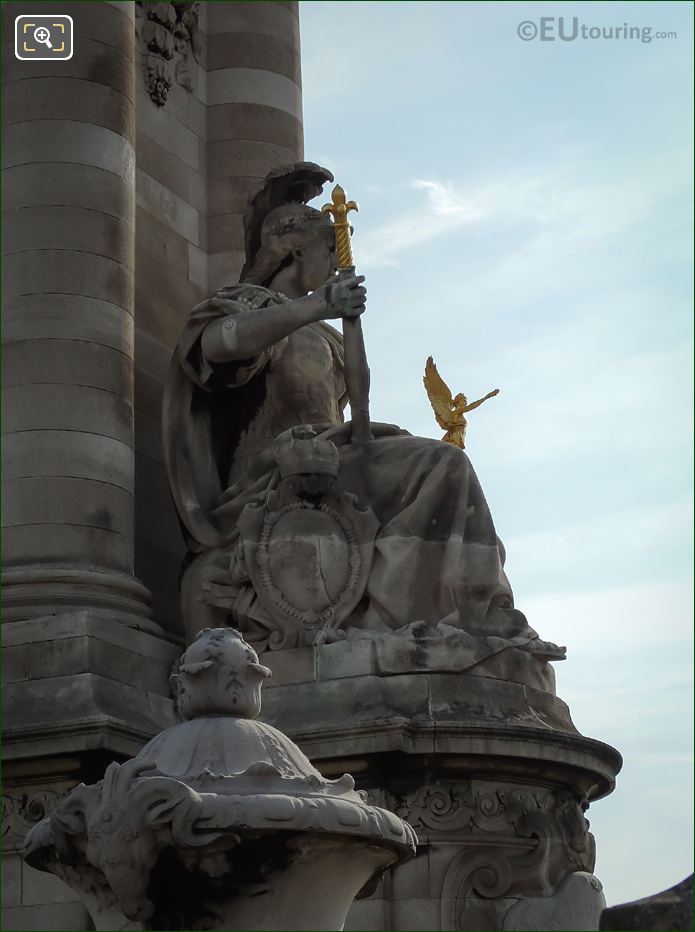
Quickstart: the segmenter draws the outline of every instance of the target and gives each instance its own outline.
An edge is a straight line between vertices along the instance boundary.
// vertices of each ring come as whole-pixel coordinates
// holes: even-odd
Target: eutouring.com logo
[[[517,25],[517,35],[524,41],[536,40],[546,42],[562,41],[567,42],[586,40],[639,41],[646,44],[656,39],[677,39],[677,32],[654,31],[652,26],[636,26],[625,23],[615,26],[599,26],[580,23],[578,17],[567,18],[562,17],[541,17],[537,20],[524,20]]]

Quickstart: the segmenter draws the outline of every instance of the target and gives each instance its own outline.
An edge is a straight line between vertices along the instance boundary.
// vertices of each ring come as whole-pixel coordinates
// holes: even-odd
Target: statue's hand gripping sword
[[[343,330],[345,361],[345,378],[352,416],[352,442],[365,442],[372,439],[369,410],[369,397],[370,377],[360,316],[352,318],[343,318]],[[351,247],[351,235],[348,213],[359,209],[355,201],[347,201],[345,193],[341,186],[337,185],[332,191],[332,203],[323,206],[321,211],[333,216],[335,235],[339,278],[349,278],[355,273]]]

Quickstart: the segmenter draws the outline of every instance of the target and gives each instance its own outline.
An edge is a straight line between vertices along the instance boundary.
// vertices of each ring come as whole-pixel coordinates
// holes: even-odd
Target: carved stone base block
[[[352,905],[345,929],[428,930],[597,929],[604,901],[600,883],[593,875],[594,843],[585,814],[590,802],[612,791],[622,758],[612,747],[577,733],[566,704],[555,695],[552,670],[543,659],[511,646],[488,658],[471,657],[464,651],[446,650],[434,642],[424,645],[393,637],[388,640],[368,639],[262,654],[262,661],[273,669],[264,704],[266,719],[292,736],[327,778],[349,770],[371,803],[396,813],[414,828],[419,839],[416,859],[390,869],[371,896]]]
[[[4,759],[8,761],[103,750],[115,755],[132,756],[151,737],[175,721],[168,680],[172,663],[182,650],[180,646],[148,631],[125,625],[120,618],[114,619],[108,610],[90,609],[13,622],[4,626],[3,663]]]

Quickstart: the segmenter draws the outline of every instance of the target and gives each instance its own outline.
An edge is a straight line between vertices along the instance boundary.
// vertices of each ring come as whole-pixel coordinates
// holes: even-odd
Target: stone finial
[[[229,715],[249,719],[256,719],[261,709],[261,689],[263,681],[271,676],[271,670],[259,663],[257,654],[235,629],[229,628],[202,629],[182,656],[177,673],[171,677],[177,698],[178,709],[183,721],[205,716]]]

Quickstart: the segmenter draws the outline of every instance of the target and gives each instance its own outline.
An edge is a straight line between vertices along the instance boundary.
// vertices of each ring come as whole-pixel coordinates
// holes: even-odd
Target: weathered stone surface
[[[196,208],[155,179],[138,168],[137,175],[137,206],[150,213],[158,220],[172,229],[185,239],[196,245],[198,240],[198,216]]]
[[[372,932],[379,930],[386,929],[385,917],[390,914],[391,904],[379,897],[365,899],[357,899],[350,907],[344,928],[353,932]]]
[[[167,370],[170,360],[171,352],[170,347],[141,328],[135,327],[137,366],[145,372],[162,380]]]
[[[88,298],[94,298],[120,306],[126,314],[130,313],[133,301],[133,287],[132,270],[114,259],[85,252],[57,250],[29,251],[15,255],[9,264],[4,277],[7,297],[10,299],[24,295],[52,293],[70,295],[76,293]]]
[[[29,664],[30,650],[29,645],[24,645],[13,647],[5,646],[2,651],[2,679],[4,683],[11,683],[28,679],[29,675]]]
[[[77,77],[61,77],[57,75],[50,77],[33,77],[22,82],[23,87],[17,88],[10,98],[10,104],[3,115],[6,125],[32,120],[51,119],[67,120],[101,126],[118,133],[128,115],[133,102],[115,88],[86,81]]]
[[[660,893],[635,901],[610,907],[602,911],[599,929],[613,932],[687,932],[693,928],[693,874],[678,884]]]
[[[315,759],[334,756],[328,749],[335,744],[348,748],[354,744],[355,735],[360,734],[362,750],[386,750],[401,746],[403,725],[410,735],[418,724],[423,726],[419,739],[433,751],[433,734],[427,731],[432,722],[429,711],[427,676],[416,674],[385,678],[372,676],[350,681],[349,685],[340,679],[317,683],[301,683],[275,687],[267,691],[264,702],[266,718],[284,731],[298,736],[301,743]],[[307,720],[307,709],[312,709],[311,719]]]
[[[127,357],[132,357],[134,342],[133,325],[123,326],[123,309],[112,303],[82,296],[47,293],[17,296],[6,303],[3,331],[7,343],[36,339],[54,339],[77,340],[101,346],[107,346],[117,350]]]
[[[32,430],[60,430],[81,431],[110,437],[132,447],[132,409],[130,401],[112,393],[86,386],[65,384],[59,385],[30,384],[17,386],[7,389],[5,393],[6,406],[3,427],[7,433]]]
[[[282,38],[250,32],[228,32],[210,35],[208,43],[208,69],[211,71],[230,67],[258,69],[282,75],[301,85],[301,71],[299,49],[297,44]]]
[[[206,120],[207,109],[204,102],[207,72],[196,66],[196,85],[191,92],[175,82],[170,88],[165,107],[167,113],[202,140],[207,137]],[[149,122],[148,118],[152,105],[145,83],[142,79],[142,71],[138,69],[138,82],[136,104],[139,119],[138,134],[142,128],[146,133]],[[206,57],[204,44],[202,48],[201,60]],[[170,154],[176,155],[176,150],[164,149]]]
[[[71,341],[56,339],[32,339],[5,343],[3,347],[3,388],[32,384],[77,384],[96,388],[119,395],[127,395],[132,391],[133,369],[132,359],[112,348],[85,341]]]
[[[51,904],[49,909],[46,905],[34,906],[21,906],[7,909],[3,911],[3,927],[14,932],[34,932],[39,928],[48,932],[65,932],[65,930],[76,930],[87,929],[90,923],[89,914],[86,908],[80,903],[73,902],[68,904],[64,903]]]
[[[297,3],[293,4],[294,10],[275,3],[268,3],[263,5],[241,4],[219,4],[208,11],[208,33],[212,34],[236,32],[244,34],[264,34],[286,40],[291,37],[294,43],[299,43],[299,29],[296,11]]]
[[[431,930],[439,927],[439,905],[436,899],[424,899],[410,898],[412,899],[394,901],[391,907],[391,927],[395,929],[426,930]],[[378,928],[386,929],[387,925],[383,925]],[[345,928],[355,928],[351,925]]]
[[[181,299],[173,308],[165,298],[170,295],[171,289],[168,289],[168,295],[159,294],[152,280],[158,276],[163,277],[166,273],[158,269],[150,278],[145,289],[144,284],[137,286],[135,299],[137,320],[142,333],[147,332],[150,344],[155,340],[159,345],[159,354],[169,356],[172,343],[175,339],[175,334],[181,326],[181,319],[184,314]],[[149,346],[137,355],[138,365],[149,372],[153,371],[147,351]],[[161,400],[156,412],[149,411],[144,412],[159,421],[161,417]],[[172,273],[179,283],[182,279],[180,265],[176,271]],[[147,257],[143,252],[139,260],[139,265],[145,266]],[[157,378],[160,396],[162,391],[161,378]],[[162,364],[158,358],[155,368],[160,368]],[[190,279],[186,279],[186,284],[190,284]],[[189,245],[182,240],[184,247]]]
[[[550,896],[525,898],[513,906],[506,915],[502,928],[506,930],[562,930],[566,932],[590,932],[599,928],[599,920],[606,903],[601,884],[592,874],[584,872],[575,872],[568,876],[557,891]]]
[[[207,289],[208,285],[207,262],[207,253],[189,243],[188,246],[188,279],[203,289]]]
[[[271,651],[264,652],[260,655],[261,661],[272,671],[273,677],[266,685],[266,690],[281,685],[310,682],[316,679],[316,654],[310,647],[300,647],[295,649],[277,652]]]
[[[133,530],[132,496],[128,490],[95,480],[66,477],[54,477],[49,484],[41,476],[6,480],[6,496],[3,502],[3,528],[43,523],[60,525],[73,523],[89,527],[99,527],[126,536],[132,536]]]
[[[120,441],[90,433],[74,431],[78,435],[66,439],[65,432],[57,430],[31,430],[6,435],[3,444],[3,474],[6,480],[32,476],[68,477],[98,480],[112,484],[132,493],[133,489],[132,460],[132,449]]]
[[[68,206],[38,206],[23,208],[15,214],[6,214],[4,219],[5,227],[12,226],[11,236],[6,243],[6,255],[32,250],[56,249],[85,251],[108,257],[127,266],[132,266],[133,258],[132,241],[132,229],[127,229],[128,217],[120,219],[94,209],[86,209]]]
[[[72,206],[78,208],[97,209],[116,218],[131,217],[134,207],[134,194],[125,187],[118,175],[93,167],[79,164],[53,162],[48,173],[42,162],[6,168],[7,176],[5,198],[6,209],[10,211],[31,206]]]
[[[267,71],[234,67],[210,72],[208,76],[208,105],[213,106],[228,103],[244,103],[266,105],[286,112],[298,119],[302,120],[301,90],[295,82],[284,76]]]
[[[145,109],[146,115],[145,125],[148,135],[169,153],[175,153],[178,159],[193,170],[198,171],[202,168],[199,159],[199,135],[184,125],[170,113],[168,108],[153,107],[149,101],[141,100],[141,107]]]
[[[33,61],[31,70],[34,78],[60,79],[71,78],[86,80],[93,84],[112,88],[133,104],[134,88],[132,73],[132,61],[109,46],[102,38],[98,40],[85,37],[81,39],[76,28],[75,33],[75,47],[79,47],[81,53],[68,60],[52,61]],[[6,84],[31,84],[31,80],[23,81],[27,74],[27,66],[12,55],[5,56]],[[130,141],[134,141],[134,122],[131,115],[128,119],[126,134]],[[79,22],[83,15],[80,10],[72,19]],[[113,33],[114,38],[122,30]],[[123,21],[123,17],[118,16],[118,20]]]
[[[189,243],[185,238],[144,209],[138,207],[136,218],[136,249],[142,250],[162,265],[171,267],[179,272],[186,267]],[[141,323],[136,308],[136,316],[140,325]],[[136,303],[139,289],[136,285]]]
[[[3,907],[6,908],[20,905],[22,897],[22,871],[23,863],[19,854],[12,854],[8,852],[4,852],[2,858],[2,887]]]
[[[130,627],[112,623],[107,616],[89,611],[76,612],[15,622],[3,630],[3,641],[5,646],[33,645],[80,637],[91,638],[137,653],[140,657],[149,658],[155,666],[157,661],[170,664],[179,652],[178,647],[135,627]],[[168,688],[164,687],[164,695],[168,695]]]
[[[303,128],[300,120],[284,111],[263,105],[229,103],[210,107],[208,115],[208,139],[211,141],[233,139],[249,139],[268,142],[293,151],[301,157],[303,150]],[[245,203],[240,206],[240,210],[245,209]]]
[[[139,412],[135,424],[135,448],[136,452],[145,456],[157,463],[163,463],[163,455],[161,441],[159,434],[160,425],[159,421],[149,417],[143,412]]]
[[[234,251],[230,250],[220,253],[209,253],[208,258],[208,289],[216,289],[228,286],[238,279],[244,260],[244,251]]]
[[[210,177],[208,185],[208,200],[207,207],[209,216],[230,213],[242,216],[248,204],[249,198],[258,190],[262,183],[262,175],[256,174],[249,177],[223,178]]]
[[[208,218],[208,237],[209,249],[211,253],[224,253],[230,250],[244,251],[243,214],[231,214],[212,216]]]
[[[76,899],[74,892],[55,876],[36,870],[25,862],[22,865],[22,906],[38,906],[44,904],[74,903]]]
[[[5,729],[4,749],[6,758],[44,756],[104,748],[116,754],[131,755],[156,731],[173,719],[172,701],[157,694],[146,694],[143,703],[143,689],[115,681],[112,677],[119,672],[109,669],[110,677],[90,673],[70,674],[12,684],[4,690],[5,716],[13,724]],[[66,710],[71,713],[66,719]]]
[[[553,695],[511,683],[474,676],[413,673],[389,677],[367,676],[275,686],[266,692],[265,714],[272,723],[293,736],[322,767],[361,754],[381,754],[401,751],[410,754],[464,755],[468,765],[494,772],[501,766],[512,767],[512,772],[544,773],[546,779],[574,781],[577,791],[599,797],[611,791],[621,759],[611,747],[578,735],[567,716],[567,706]]]
[[[21,656],[27,658],[27,677],[6,685],[4,692],[5,714],[5,756],[11,758],[62,753],[79,748],[111,747],[119,753],[134,753],[146,739],[174,719],[168,681],[172,662],[181,650],[178,646],[142,631],[127,627],[114,618],[115,613],[90,610],[16,622],[5,628],[4,643],[11,663]]]
[[[132,539],[112,529],[43,523],[11,527],[2,530],[2,547],[5,554],[5,566],[13,568],[31,567],[36,573],[35,585],[41,583],[39,568],[45,566],[45,577],[50,577],[53,566],[63,567],[67,565],[78,566],[87,564],[92,568],[101,572],[111,571],[130,575],[133,570]],[[37,592],[34,612],[28,603],[19,617],[26,618],[34,615],[60,609],[65,603],[60,601],[52,605]],[[3,594],[6,605],[16,604],[16,593],[9,588],[11,577],[7,577]],[[75,591],[75,599],[84,607],[87,603]],[[7,608],[4,614],[5,620],[10,620]]]
[[[331,644],[324,644],[315,649],[316,657],[317,679],[326,680],[374,674],[378,673],[375,655],[375,640],[365,638],[353,641],[341,641]]]
[[[123,136],[103,127],[69,120],[46,120],[26,123],[19,123],[7,128],[5,136],[6,156],[6,167],[40,163],[68,163],[85,164],[110,172],[122,178],[133,177],[134,153],[131,142]]]
[[[274,168],[292,161],[294,154],[293,150],[268,142],[242,139],[212,141],[208,144],[209,160],[209,173],[211,177],[225,177],[238,175],[247,176],[260,174],[265,175]]]

